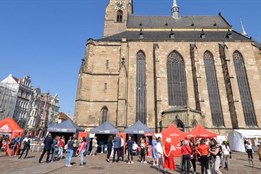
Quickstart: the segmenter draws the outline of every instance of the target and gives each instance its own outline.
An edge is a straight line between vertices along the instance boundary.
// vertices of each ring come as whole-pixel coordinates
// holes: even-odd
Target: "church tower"
[[[104,35],[102,36],[106,37],[125,31],[127,27],[127,20],[129,15],[132,15],[133,11],[133,0],[109,0],[109,3],[106,8],[104,24]]]
[[[171,10],[172,14],[172,17],[176,19],[178,19],[180,17],[179,10],[179,6],[177,5],[177,1],[175,0],[173,0],[173,5]]]

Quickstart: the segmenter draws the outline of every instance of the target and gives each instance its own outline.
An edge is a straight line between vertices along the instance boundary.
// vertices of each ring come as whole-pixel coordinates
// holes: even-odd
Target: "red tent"
[[[0,121],[0,133],[12,133],[12,137],[17,135],[19,136],[23,134],[24,132],[24,130],[10,117],[8,117]]]
[[[179,157],[181,156],[180,145],[180,141],[185,139],[187,137],[187,133],[181,131],[172,124],[168,127],[168,128],[162,131],[162,135],[163,145],[165,142],[167,137],[170,137],[172,141],[171,141],[173,146],[174,145],[176,149],[177,150],[173,152],[173,154],[174,156]]]
[[[196,125],[198,126],[194,128],[188,135],[188,137],[199,138],[213,138],[217,136],[217,134],[207,131],[205,128],[200,125]]]

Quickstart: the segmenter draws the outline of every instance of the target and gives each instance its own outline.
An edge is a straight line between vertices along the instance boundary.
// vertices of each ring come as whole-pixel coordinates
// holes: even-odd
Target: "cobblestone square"
[[[148,162],[147,164],[143,164],[138,161],[138,157],[135,156],[134,160],[134,164],[127,164],[126,162],[112,163],[107,163],[105,159],[106,159],[105,154],[99,154],[96,156],[88,156],[85,158],[86,164],[82,167],[79,166],[80,160],[79,156],[72,159],[73,165],[72,167],[65,167],[65,159],[51,163],[47,163],[43,162],[39,165],[38,161],[40,154],[39,152],[30,152],[27,159],[18,159],[18,157],[6,157],[2,151],[0,154],[0,168],[1,174],[75,174],[73,173],[82,174],[105,174],[103,173],[111,174],[154,174],[161,173],[155,169],[152,165],[151,158],[145,158]],[[257,153],[254,154],[254,167],[248,167],[247,154],[243,153],[234,152],[230,161],[229,171],[221,170],[223,174],[261,174],[261,163],[258,159]],[[175,158],[176,165],[179,169],[180,160],[179,158]],[[197,170],[198,174],[200,170],[199,162],[197,165]],[[180,172],[176,171],[175,174]],[[46,156],[43,159],[44,162]]]

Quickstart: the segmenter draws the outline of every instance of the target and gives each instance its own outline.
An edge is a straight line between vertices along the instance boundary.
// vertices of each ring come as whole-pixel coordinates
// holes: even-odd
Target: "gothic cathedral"
[[[88,130],[108,121],[112,123],[121,130],[132,125],[139,120],[158,133],[172,123],[176,124],[181,130],[188,131],[199,124],[217,133],[225,135],[229,130],[241,128],[248,129],[258,129],[261,125],[261,94],[260,90],[261,82],[261,47],[243,32],[242,34],[233,30],[231,26],[221,14],[214,16],[180,16],[180,9],[175,0],[173,1],[172,14],[168,16],[139,16],[133,15],[133,0],[109,0],[105,13],[104,30],[103,38],[97,40],[89,39],[86,45],[86,54],[81,66],[79,74],[75,111],[75,117],[77,124]]]

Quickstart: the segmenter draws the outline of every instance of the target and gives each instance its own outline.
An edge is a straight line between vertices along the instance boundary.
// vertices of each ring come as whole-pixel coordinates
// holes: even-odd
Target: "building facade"
[[[89,39],[86,45],[86,56],[82,63],[79,74],[75,111],[75,119],[78,124],[87,129],[93,128],[108,120],[115,124],[118,128],[123,129],[133,124],[139,120],[157,132],[168,126],[170,123],[174,123],[182,130],[191,130],[195,125],[200,124],[220,134],[225,134],[232,129],[243,128],[255,129],[261,127],[261,117],[257,114],[261,113],[261,94],[258,89],[261,84],[260,47],[250,38],[233,30],[231,26],[221,14],[214,16],[180,16],[179,7],[175,0],[173,3],[171,16],[133,16],[133,0],[110,0],[106,8],[104,26],[104,37],[96,40]]]
[[[17,98],[18,91],[19,89],[19,85],[15,79],[11,77],[13,76],[11,75],[9,75],[9,76],[0,82],[0,120],[4,119],[7,116],[11,116],[14,114]]]
[[[55,123],[55,119],[59,112],[59,99],[57,94],[53,96],[48,93],[42,93],[40,88],[33,88],[31,84],[31,79],[28,75],[22,78],[17,78],[10,74],[9,76],[0,82],[0,119],[3,119],[7,117],[11,117],[23,128],[29,130],[33,132],[38,132],[43,129],[47,126]]]

